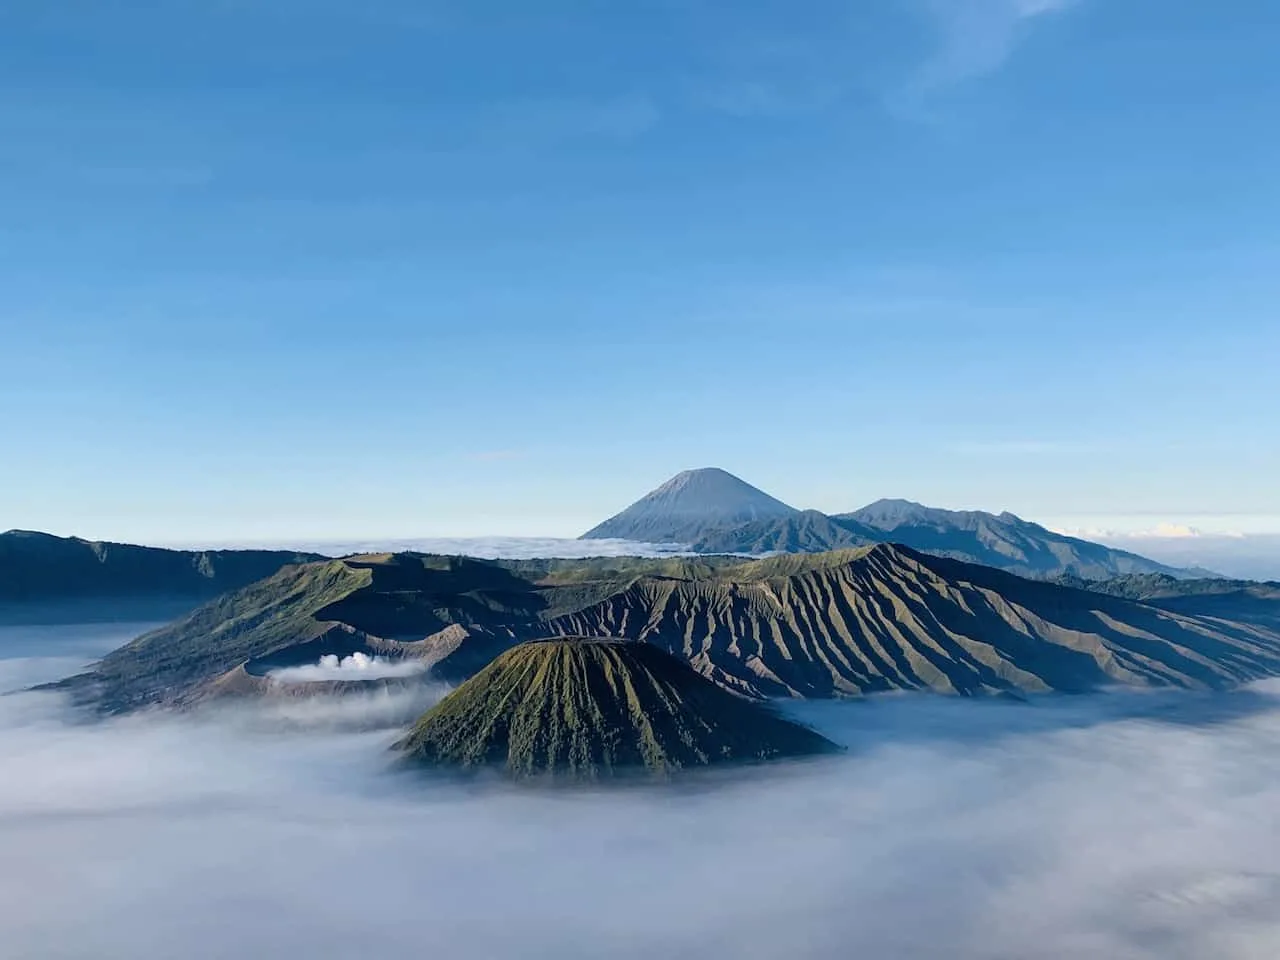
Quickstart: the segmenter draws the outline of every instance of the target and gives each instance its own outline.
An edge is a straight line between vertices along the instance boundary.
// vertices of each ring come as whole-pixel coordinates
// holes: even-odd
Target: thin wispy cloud
[[[928,98],[950,87],[994,73],[1003,67],[1029,32],[1041,23],[1077,4],[1080,0],[923,0],[915,8],[934,37],[934,52],[921,66],[898,96],[896,106],[901,109],[921,109]]]

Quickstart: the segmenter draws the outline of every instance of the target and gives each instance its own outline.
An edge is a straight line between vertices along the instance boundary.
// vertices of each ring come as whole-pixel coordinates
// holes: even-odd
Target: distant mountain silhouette
[[[612,518],[583,535],[584,539],[611,537],[643,541],[679,543],[698,553],[819,552],[885,542],[900,543],[922,551],[988,565],[1035,578],[1069,575],[1098,579],[1137,573],[1158,573],[1179,576],[1195,575],[1128,552],[1058,534],[1008,513],[941,510],[905,500],[882,500],[850,513],[826,515],[814,510],[798,511],[721,469],[709,468],[681,473]]]
[[[699,675],[685,662],[648,644],[596,638],[568,638],[525,643],[506,651],[426,713],[396,746],[411,761],[420,765],[465,768],[495,767],[515,778],[540,777],[595,779],[636,771],[665,774],[688,768],[833,752],[837,748],[814,731],[780,717],[769,708],[734,695]]]
[[[856,522],[840,522],[816,510],[805,510],[782,517],[752,521],[727,527],[714,527],[707,530],[689,544],[691,550],[701,553],[731,553],[758,554],[774,552],[819,552],[863,546],[881,542],[879,533]]]
[[[701,468],[678,474],[615,516],[605,521],[583,535],[584,539],[617,538],[651,542],[692,543],[710,532],[731,528],[743,524],[787,518],[799,512],[720,468]]]
[[[880,538],[938,555],[996,567],[1025,576],[1050,577],[1069,574],[1091,579],[1138,573],[1181,575],[1185,573],[1139,555],[1056,533],[1007,512],[998,515],[980,511],[956,511],[932,508],[906,500],[884,499],[851,513],[835,515],[835,521],[859,523],[863,528],[879,532]]]
[[[66,601],[156,598],[207,598],[270,576],[286,564],[318,560],[318,554],[265,550],[175,550],[61,537],[33,531],[11,530],[0,535],[0,603],[53,603]]]
[[[1280,629],[1280,582],[1243,581],[1218,578],[1182,579],[1163,574],[1135,574],[1101,581],[1092,581],[1070,575],[1058,578],[1056,582],[1078,588],[1139,601],[1168,611],[1196,616],[1219,618],[1258,624]]]

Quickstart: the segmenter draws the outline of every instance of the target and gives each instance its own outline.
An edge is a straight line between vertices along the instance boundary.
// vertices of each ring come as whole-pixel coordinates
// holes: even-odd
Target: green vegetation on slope
[[[555,633],[617,636],[649,642],[677,654],[726,687],[756,696],[828,697],[897,689],[925,689],[970,695],[1003,691],[1082,691],[1109,684],[1221,687],[1280,672],[1280,633],[1260,626],[1185,616],[1141,604],[1029,580],[986,567],[930,556],[888,544],[861,550],[808,557],[780,557],[752,562],[712,580],[681,581],[645,579],[592,607],[552,619],[546,626]]]
[[[825,554],[789,554],[754,560],[725,557],[643,560],[492,561],[411,554],[370,556],[296,566],[226,597],[113,653],[69,685],[107,710],[130,709],[147,703],[185,703],[242,663],[254,675],[332,654],[417,658],[446,680],[464,680],[514,643],[552,636],[598,636],[642,640],[676,655],[725,688],[752,697],[832,697],[900,688],[972,695],[1005,691],[1082,691],[1109,684],[1221,687],[1280,673],[1280,630],[1263,623],[1193,615],[1016,576],[992,569],[881,544]]]
[[[649,645],[601,639],[574,638],[522,644],[504,653],[425,714],[398,746],[412,762],[468,768],[494,765],[519,778],[545,774],[590,779],[636,769],[665,774],[683,768],[823,753],[835,746],[811,730],[781,718],[767,708],[736,697],[695,673],[687,664]]]
[[[56,684],[85,699],[91,699],[108,712],[124,711],[153,703],[177,700],[193,687],[253,659],[312,640],[333,623],[322,618],[323,609],[371,583],[369,571],[334,560],[285,567],[271,577],[210,602],[174,623],[142,636],[107,655],[88,672]]]

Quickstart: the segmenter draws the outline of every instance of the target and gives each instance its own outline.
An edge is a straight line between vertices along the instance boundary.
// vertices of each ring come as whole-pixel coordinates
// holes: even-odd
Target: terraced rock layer
[[[517,778],[545,775],[590,780],[636,769],[663,774],[686,768],[816,754],[834,750],[835,746],[813,731],[777,716],[772,710],[732,695],[694,672],[685,662],[646,644],[603,639],[571,638],[522,644],[504,653],[425,714],[397,747],[413,762],[464,768],[494,766]]]

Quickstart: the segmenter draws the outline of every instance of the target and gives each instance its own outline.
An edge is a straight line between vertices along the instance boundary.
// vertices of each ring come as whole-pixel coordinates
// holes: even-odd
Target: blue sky
[[[0,19],[0,525],[144,541],[491,534],[576,534],[684,467],[720,464],[793,504],[840,511],[886,495],[1018,513],[1061,526],[1132,529],[1192,521],[1211,530],[1280,530],[1280,176],[1280,8],[1268,1],[978,0],[443,2],[396,0],[161,0],[115,3],[8,0]]]

